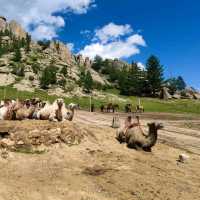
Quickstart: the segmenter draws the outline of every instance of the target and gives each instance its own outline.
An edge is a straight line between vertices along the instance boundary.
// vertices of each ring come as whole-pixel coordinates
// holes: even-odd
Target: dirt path
[[[81,144],[69,147],[63,144],[58,144],[51,147],[47,153],[41,154],[25,154],[10,152],[7,159],[0,158],[0,166],[1,170],[0,183],[0,200],[105,200],[200,200],[200,155],[200,135],[198,127],[199,121],[194,119],[190,120],[190,128],[184,126],[188,121],[183,118],[171,121],[159,118],[165,125],[165,129],[171,132],[163,131],[159,132],[159,141],[153,149],[152,153],[147,153],[128,149],[125,144],[120,144],[114,139],[115,135],[115,130],[110,127],[112,119],[112,115],[108,114],[91,113],[80,111],[75,116],[74,123],[83,129],[88,131],[88,135]],[[187,153],[190,157],[188,163],[181,164],[176,161],[180,153]],[[39,122],[23,122],[25,126],[37,127]],[[152,120],[148,118],[142,118],[142,125]],[[125,115],[120,115],[120,120],[122,124]],[[44,122],[46,128],[48,123]]]

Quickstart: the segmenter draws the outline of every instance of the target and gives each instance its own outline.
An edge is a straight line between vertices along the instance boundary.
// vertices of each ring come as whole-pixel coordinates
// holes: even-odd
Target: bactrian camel
[[[118,131],[116,136],[117,140],[121,143],[126,141],[127,145],[129,148],[142,149],[146,151],[151,151],[151,148],[156,144],[157,140],[157,134],[158,130],[163,128],[163,126],[161,123],[157,123],[153,122],[155,123],[149,123],[148,126],[149,129],[148,134],[144,134],[144,133],[140,126],[136,126],[129,129],[124,134],[124,130]]]

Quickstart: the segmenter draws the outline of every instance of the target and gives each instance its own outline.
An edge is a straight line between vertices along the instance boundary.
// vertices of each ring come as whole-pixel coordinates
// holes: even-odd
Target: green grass
[[[200,114],[200,101],[196,100],[172,100],[166,101],[158,99],[150,98],[140,98],[141,102],[142,106],[143,105],[146,112],[160,112],[177,113],[181,113]],[[15,98],[24,99],[38,97],[43,100],[53,102],[56,98],[60,98],[57,96],[49,96],[46,91],[41,90],[37,90],[33,93],[24,91],[18,91],[10,86],[5,86],[7,87],[0,87],[0,99],[4,99],[4,97],[12,99],[17,99]],[[79,103],[82,108],[89,110],[90,101],[90,97],[73,97],[71,98],[65,98],[65,103],[68,104],[72,102],[77,103]],[[106,104],[111,101],[112,103],[112,98],[106,97],[108,98],[102,99],[92,98],[92,103],[94,103],[96,108],[99,108],[101,104]],[[120,96],[122,99],[122,97],[132,104],[135,108],[138,102],[138,97],[126,97]],[[119,102],[113,102],[114,103],[118,103],[120,106],[120,110],[124,110],[124,105],[125,107],[126,102],[122,102],[124,103],[117,101]],[[109,91],[111,93],[117,93],[116,89],[115,91]],[[107,91],[106,91],[107,94],[109,92]]]

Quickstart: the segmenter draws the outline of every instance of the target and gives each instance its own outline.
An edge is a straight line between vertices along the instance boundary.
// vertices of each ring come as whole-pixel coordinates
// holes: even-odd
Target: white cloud
[[[68,43],[66,44],[70,51],[72,52],[74,49],[74,44],[72,43]]]
[[[65,22],[63,17],[57,13],[71,12],[77,14],[82,14],[86,13],[88,9],[94,5],[94,0],[11,0],[7,1],[3,0],[0,0],[0,11],[1,15],[5,16],[8,20],[14,19],[18,21],[26,30],[32,33],[35,39],[51,39],[57,36],[57,32],[59,28],[65,27]],[[48,30],[50,31],[48,34]]]
[[[143,63],[139,62],[138,61],[137,65],[141,70],[145,70],[145,65]]]
[[[97,39],[101,40],[102,43],[106,43],[111,40],[115,40],[115,39],[120,37],[121,36],[131,33],[133,31],[130,25],[126,24],[127,25],[117,25],[113,23],[108,23],[110,24],[106,25],[100,29],[95,30],[95,35],[94,40],[99,40]]]
[[[101,29],[95,30],[95,35],[93,39],[91,44],[85,46],[84,49],[78,52],[84,56],[90,56],[88,57],[93,58],[97,55],[98,55],[104,58],[127,58],[136,54],[139,54],[140,52],[139,46],[146,46],[146,45],[145,41],[141,35],[137,34],[133,34],[133,30],[130,25],[116,25],[112,23],[109,23],[109,24],[105,26]]]

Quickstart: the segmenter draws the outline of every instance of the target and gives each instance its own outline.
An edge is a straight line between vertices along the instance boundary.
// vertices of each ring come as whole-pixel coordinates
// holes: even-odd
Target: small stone
[[[178,161],[182,163],[186,162],[189,158],[189,156],[185,154],[180,154],[179,156],[179,160]]]
[[[21,140],[17,142],[17,145],[24,145],[25,143]]]

